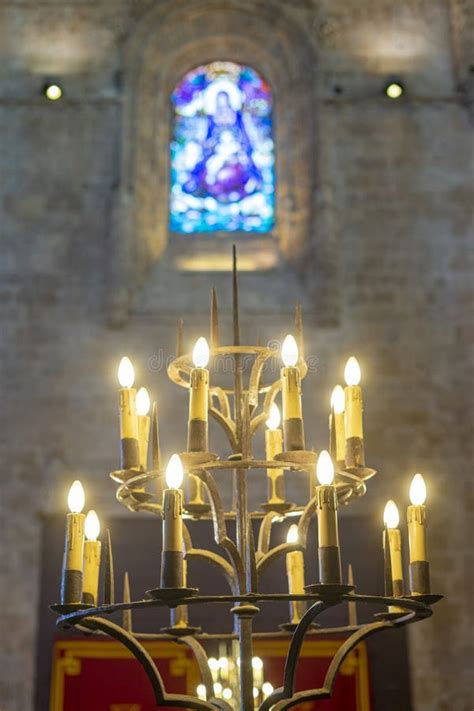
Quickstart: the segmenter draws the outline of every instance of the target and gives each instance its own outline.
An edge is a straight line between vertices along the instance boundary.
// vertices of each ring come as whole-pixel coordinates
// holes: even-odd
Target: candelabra
[[[301,404],[302,381],[309,371],[305,362],[301,309],[296,307],[295,337],[287,336],[280,353],[270,347],[241,345],[236,258],[234,249],[233,288],[233,345],[220,345],[216,293],[212,292],[210,350],[205,339],[199,339],[192,355],[183,353],[182,321],[178,329],[177,355],[167,370],[170,379],[190,393],[187,452],[171,457],[165,472],[161,462],[156,405],[149,418],[149,398],[144,388],[135,393],[133,365],[124,357],[119,367],[120,395],[121,468],[111,473],[118,501],[132,511],[144,511],[161,517],[163,530],[160,586],[147,591],[142,599],[131,601],[127,576],[123,602],[115,602],[112,548],[108,530],[102,557],[97,514],[83,515],[84,495],[80,482],[75,482],[70,491],[60,601],[51,607],[58,615],[57,626],[108,635],[126,646],[142,666],[152,687],[157,706],[231,711],[235,704],[218,693],[203,643],[216,637],[190,625],[188,611],[196,605],[228,604],[234,623],[234,632],[217,636],[221,643],[229,641],[238,661],[240,708],[244,711],[254,710],[256,681],[253,662],[253,621],[261,605],[283,600],[289,604],[289,619],[281,628],[291,637],[281,686],[257,697],[259,711],[282,711],[302,702],[329,698],[338,672],[346,656],[359,642],[384,629],[397,628],[430,616],[432,604],[442,597],[431,593],[425,541],[425,485],[419,473],[413,478],[407,515],[410,549],[409,594],[404,594],[403,571],[398,509],[392,500],[386,506],[383,528],[385,596],[355,594],[353,580],[342,581],[337,508],[366,493],[366,482],[377,472],[365,465],[359,363],[352,357],[347,361],[345,390],[336,385],[331,400],[329,450],[319,453],[306,449]],[[336,629],[316,627],[315,620],[325,610],[341,604],[349,605],[349,625],[336,630],[347,636],[332,660],[321,688],[295,691],[296,666],[305,635],[323,635]],[[174,639],[192,650],[202,677],[196,696],[168,693],[155,664],[142,643],[144,639]],[[217,568],[229,585],[228,595],[202,594],[198,588],[188,586],[187,560],[198,559]],[[132,629],[132,611],[164,606],[170,609],[170,624],[158,634],[140,634]],[[270,565],[279,557],[286,557],[288,592],[260,593],[259,580]],[[194,547],[186,521],[190,518],[211,521],[214,539],[225,555]],[[317,516],[319,580],[305,586],[303,554],[317,554],[307,535],[312,516]],[[308,500],[302,507],[286,500],[285,477],[299,471],[308,477]],[[265,470],[268,484],[268,499],[256,509],[249,504],[248,475]],[[208,447],[208,416],[220,425],[231,449],[227,459],[218,458]],[[233,366],[233,385],[217,385],[207,367],[210,360],[230,359]],[[368,624],[357,624],[355,604],[382,604],[387,609]],[[232,471],[233,504],[227,511],[221,502],[222,472]],[[271,547],[272,526],[286,519],[294,524],[289,528],[287,542]],[[253,457],[253,437],[265,426],[265,460]],[[267,383],[266,366],[280,356],[284,363],[276,379]],[[98,583],[101,560],[104,567],[103,601],[98,605]],[[227,520],[235,520],[235,541],[228,535]],[[283,429],[275,400],[282,394]],[[148,469],[148,442],[151,428],[152,467]],[[110,620],[111,613],[122,613],[122,625]],[[188,482],[186,501],[181,486],[185,475]],[[254,540],[254,527],[259,523],[258,540]]]

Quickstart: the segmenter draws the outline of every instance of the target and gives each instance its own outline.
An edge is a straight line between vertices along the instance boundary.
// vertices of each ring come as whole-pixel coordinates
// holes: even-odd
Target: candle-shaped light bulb
[[[329,486],[333,483],[334,477],[334,466],[331,458],[327,450],[322,450],[319,455],[317,463],[316,472],[317,478],[320,484],[324,486]]]
[[[205,337],[200,337],[196,342],[193,351],[192,355],[193,363],[196,368],[204,368],[208,365],[210,354],[209,346],[207,341]]]
[[[180,487],[183,481],[184,473],[183,467],[181,459],[178,454],[173,454],[170,459],[167,466],[166,471],[166,480],[167,486],[171,489],[176,489]]]
[[[284,366],[281,370],[281,382],[284,438],[285,450],[290,451],[304,450],[304,434],[301,395],[301,375],[297,365],[299,357],[298,347],[295,338],[291,335],[287,335],[282,345],[281,352],[281,356]]]
[[[95,510],[90,510],[87,515],[85,521],[85,532],[86,540],[84,546],[83,585],[82,600],[84,604],[97,605],[101,554],[101,543],[97,540],[100,533],[100,522]]]
[[[209,371],[207,367],[210,355],[209,347],[207,341],[203,336],[196,341],[192,354],[192,358],[194,366],[190,374],[190,390],[188,432],[188,452],[208,452],[208,419],[209,397]],[[191,477],[190,484],[190,499],[189,503],[196,504],[204,503],[202,496],[201,484],[198,479]]]
[[[269,430],[275,430],[279,428],[281,422],[281,418],[280,411],[276,403],[272,403],[269,416],[266,421],[266,425]]]
[[[398,528],[399,524],[399,512],[397,506],[393,500],[389,500],[386,504],[384,511],[384,523],[388,529],[394,529]]]
[[[273,685],[269,682],[264,682],[262,686],[262,691],[264,696],[267,697],[273,693],[274,689]]]
[[[272,460],[283,451],[283,439],[282,430],[280,429],[281,419],[280,410],[274,401],[270,406],[269,416],[266,422],[267,428],[265,432],[265,451],[267,460]],[[268,494],[267,503],[276,504],[282,504],[285,500],[285,492],[284,469],[276,468],[267,468],[267,474]]]
[[[180,487],[183,481],[183,466],[179,455],[173,454],[168,463],[165,476],[167,487],[163,492],[162,517],[162,542],[161,577],[161,588],[179,588],[184,586],[183,535],[183,493]]]
[[[260,657],[256,656],[255,655],[252,659],[252,668],[257,671],[261,671],[263,668],[263,661]]]
[[[75,480],[72,485],[69,491],[68,498],[68,505],[71,513],[76,514],[81,513],[84,507],[85,503],[85,496],[83,486],[79,480]]]
[[[212,673],[213,672],[217,672],[219,669],[219,660],[213,657],[208,658],[208,665]]]
[[[148,460],[149,432],[150,433],[151,420],[148,414],[151,406],[149,393],[145,387],[141,387],[138,391],[136,397],[136,405],[138,424],[138,442],[139,448],[140,466],[142,470],[147,470]],[[140,490],[144,491],[143,486]]]
[[[139,468],[140,464],[140,457],[138,437],[138,423],[136,405],[136,391],[133,387],[135,376],[135,371],[130,359],[125,355],[120,362],[118,370],[118,378],[121,388],[119,392],[120,432],[121,447],[120,451],[121,457],[121,468],[126,471]],[[133,474],[128,473],[127,477],[133,476]]]
[[[318,549],[320,582],[324,584],[341,584],[341,566],[337,515],[338,501],[336,488],[333,484],[334,480],[334,466],[328,450],[322,450],[319,455],[316,467],[316,475],[319,483],[316,489],[316,505],[318,524]]]
[[[133,386],[135,378],[135,373],[133,365],[130,359],[125,355],[121,360],[119,365],[118,372],[118,379],[120,384],[122,388],[130,388]]]
[[[401,537],[399,527],[399,513],[398,508],[393,500],[389,500],[386,504],[383,517],[385,526],[383,538],[385,565],[385,585],[386,595],[390,596],[401,597],[403,594],[403,571],[401,541]],[[389,606],[389,611],[394,612],[400,611],[398,607]]]
[[[427,558],[425,529],[426,527],[426,508],[424,504],[426,497],[426,487],[422,474],[416,473],[412,480],[409,493],[411,504],[407,510],[407,517],[409,540],[410,564],[410,590],[412,594],[430,594],[430,589],[429,564]]]
[[[148,415],[151,405],[149,393],[145,387],[141,387],[137,393],[136,402],[137,414],[140,416],[144,416]]]
[[[298,351],[298,347],[295,338],[289,333],[285,338],[282,346],[281,353],[281,357],[283,362],[286,367],[293,367],[297,364],[299,355]]]
[[[345,468],[350,469],[357,469],[365,466],[364,446],[363,435],[363,411],[362,390],[360,386],[361,372],[357,359],[352,355],[347,361],[344,373],[346,384],[345,391],[345,409],[344,413],[345,421],[345,435],[346,439],[345,462]]]
[[[206,688],[204,684],[199,684],[196,689],[197,694],[198,698],[202,700],[206,700],[207,698]]]
[[[286,539],[287,543],[294,543],[298,542],[298,527],[296,524],[292,524],[289,528],[287,533],[287,537]]]
[[[341,385],[336,385],[332,391],[330,403],[331,405],[331,411],[329,421],[329,428],[330,434],[329,439],[330,445],[329,447],[331,455],[338,464],[338,469],[344,469],[345,463],[346,440],[344,414],[345,408],[345,396],[344,391]]]
[[[82,512],[85,502],[85,498],[83,486],[79,480],[75,480],[70,488],[68,496],[68,504],[70,511],[67,516],[65,544],[61,580],[61,603],[66,605],[80,603],[82,599],[83,569],[84,535],[84,525],[85,517]]]
[[[88,541],[97,541],[100,533],[100,522],[98,516],[94,510],[90,510],[87,515],[85,521],[85,536]]]
[[[345,367],[344,376],[347,386],[357,386],[360,382],[361,376],[361,372],[359,364],[357,360],[354,356],[350,356],[347,362]]]
[[[412,505],[416,506],[420,506],[424,504],[426,499],[427,492],[426,487],[423,476],[419,473],[416,473],[413,478],[411,484],[409,494]]]
[[[288,590],[291,595],[299,595],[304,594],[304,559],[302,551],[292,551],[286,554],[286,565],[288,584]],[[290,600],[289,606],[290,616],[290,622],[297,625],[305,611],[305,604],[294,600]],[[298,543],[298,525],[292,524],[287,531],[286,543]]]
[[[336,385],[333,390],[331,396],[331,406],[335,414],[339,415],[343,413],[345,408],[345,402],[344,391],[341,385]]]

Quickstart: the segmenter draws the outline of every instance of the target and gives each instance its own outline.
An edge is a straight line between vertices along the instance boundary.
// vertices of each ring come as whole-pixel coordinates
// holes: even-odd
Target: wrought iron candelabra
[[[410,551],[409,595],[404,593],[398,511],[392,501],[387,505],[384,533],[385,573],[385,596],[355,594],[353,580],[342,581],[336,509],[366,492],[366,483],[376,472],[364,464],[361,393],[356,379],[349,373],[346,390],[336,391],[330,418],[330,455],[305,449],[301,399],[301,381],[306,375],[301,310],[296,309],[295,338],[286,339],[282,355],[285,364],[274,381],[267,382],[267,365],[281,355],[271,347],[241,345],[236,258],[234,249],[233,292],[233,345],[220,345],[216,293],[212,292],[210,352],[201,338],[192,356],[183,352],[182,322],[178,330],[177,354],[167,371],[172,381],[190,392],[187,452],[172,457],[165,473],[161,463],[156,405],[151,418],[146,414],[146,393],[138,391],[138,413],[131,364],[123,359],[120,398],[121,428],[121,468],[110,475],[118,485],[116,497],[129,510],[150,512],[163,520],[161,584],[136,601],[131,601],[127,575],[123,602],[115,602],[111,539],[108,530],[103,553],[101,557],[97,516],[91,511],[86,519],[81,512],[84,502],[82,487],[76,481],[71,490],[62,576],[60,602],[51,608],[58,614],[57,626],[108,635],[128,648],[143,668],[152,687],[157,707],[228,710],[235,708],[232,702],[216,692],[205,648],[206,639],[228,643],[238,650],[240,708],[244,711],[254,710],[253,622],[262,605],[285,600],[290,606],[289,621],[281,627],[291,636],[281,687],[268,692],[258,709],[282,711],[302,702],[329,698],[339,669],[347,655],[359,642],[380,631],[400,627],[431,616],[431,605],[442,597],[431,593],[424,535],[425,516],[423,479],[415,475],[408,512]],[[202,678],[195,696],[167,693],[158,669],[142,641],[170,638],[192,650]],[[337,632],[346,636],[329,666],[322,687],[303,691],[295,691],[295,670],[305,637]],[[232,634],[210,635],[189,624],[188,611],[198,604],[228,606],[234,622]],[[189,587],[186,574],[187,562],[193,558],[216,567],[230,587],[227,595],[204,594],[196,587]],[[166,606],[170,611],[170,624],[158,634],[139,634],[132,629],[132,611]],[[286,558],[289,593],[261,593],[258,582],[269,566],[282,557]],[[215,540],[224,555],[194,547],[185,521],[190,518],[211,521]],[[308,502],[303,507],[286,501],[284,473],[303,472],[309,479]],[[312,517],[318,519],[319,580],[304,586],[303,554],[316,555],[316,547],[307,537]],[[229,443],[230,455],[224,460],[208,450],[208,415],[220,425]],[[258,471],[267,473],[268,499],[255,510],[249,504],[248,477]],[[349,625],[336,628],[321,628],[314,623],[325,610],[344,604],[349,606]],[[233,361],[233,383],[216,386],[206,366],[208,357]],[[370,623],[358,624],[355,603],[386,606]],[[287,542],[271,547],[272,526],[286,519],[293,523]],[[221,502],[222,473],[231,470],[233,485],[233,504],[227,511]],[[266,422],[266,459],[253,458],[253,438]],[[100,559],[105,570],[102,605],[97,600]],[[281,394],[283,405],[283,432],[279,429],[275,401]],[[151,426],[152,467],[147,466],[148,439]],[[229,520],[235,521],[235,541],[231,538],[226,527]],[[183,470],[187,479],[187,500],[180,489]],[[111,619],[112,613],[122,613],[121,625]],[[254,540],[254,521],[259,524],[258,539]],[[271,636],[282,632],[268,632],[258,636]]]

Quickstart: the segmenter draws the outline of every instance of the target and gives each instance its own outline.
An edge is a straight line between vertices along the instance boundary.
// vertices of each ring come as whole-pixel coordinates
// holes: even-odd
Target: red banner
[[[119,642],[75,638],[58,640],[54,648],[50,705],[50,711],[154,711],[156,707],[150,685],[140,665]],[[371,711],[368,663],[366,646],[362,643],[348,655],[342,666],[336,682],[332,699],[318,704],[311,702],[293,707],[301,711],[309,711],[323,708],[327,711]],[[200,680],[196,663],[188,649],[170,641],[158,641],[144,644],[156,663],[168,692],[195,694]],[[297,690],[321,687],[328,665],[343,640],[307,639],[303,647],[298,667]],[[288,638],[256,640],[253,653],[264,660],[264,678],[276,687],[281,685],[286,654],[288,646]]]

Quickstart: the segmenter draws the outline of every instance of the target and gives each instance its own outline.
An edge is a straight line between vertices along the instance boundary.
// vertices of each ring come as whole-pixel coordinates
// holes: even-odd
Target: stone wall
[[[472,493],[470,469],[472,329],[469,251],[473,223],[472,192],[473,163],[471,114],[473,57],[472,8],[468,2],[352,0],[278,2],[279,32],[284,32],[285,18],[304,33],[318,61],[305,69],[313,78],[317,176],[311,205],[316,225],[312,255],[315,278],[308,268],[301,279],[295,266],[292,290],[308,305],[307,353],[318,355],[320,376],[305,393],[311,441],[318,447],[324,444],[328,396],[349,352],[359,355],[364,374],[367,446],[371,462],[380,472],[356,508],[378,518],[389,494],[403,503],[412,472],[422,470],[429,486],[429,541],[434,589],[446,595],[432,619],[410,630],[414,707],[416,711],[471,711],[474,682],[466,660],[472,653],[472,593],[467,582],[473,562],[469,534]],[[157,349],[174,352],[177,287],[162,290],[159,261],[138,272],[134,253],[121,247],[119,232],[129,218],[127,207],[116,210],[122,175],[124,110],[130,85],[123,81],[128,49],[138,28],[164,4],[141,0],[84,2],[4,0],[0,8],[0,192],[1,196],[0,311],[0,450],[4,465],[0,499],[0,708],[4,711],[32,710],[36,621],[38,600],[41,512],[62,511],[69,480],[81,475],[90,501],[106,516],[117,509],[106,473],[117,464],[116,363],[125,351],[137,362],[139,379],[158,397],[163,415],[161,425],[165,453],[181,448],[185,434],[186,398],[146,364]],[[242,277],[244,336],[281,337],[291,324],[286,286],[290,267]],[[213,275],[180,275],[179,288],[194,302],[184,309],[187,345],[207,326],[203,310]],[[237,8],[248,13],[248,33],[252,32],[252,12],[263,12],[264,0],[217,3],[189,0],[189,13]],[[389,75],[400,75],[407,89],[404,98],[394,103],[383,96],[382,86]],[[49,77],[62,81],[65,98],[53,105],[40,94],[44,82]],[[265,306],[265,328],[258,324],[259,295],[272,295],[274,307]],[[322,294],[321,259],[331,277],[331,305]],[[217,275],[224,314],[228,313],[227,275]],[[119,292],[117,273],[129,288]]]

